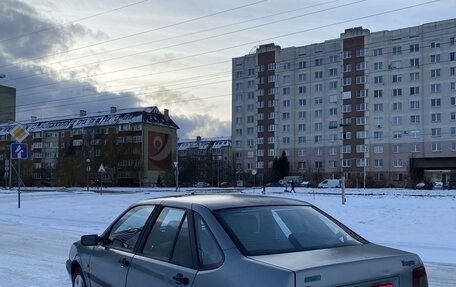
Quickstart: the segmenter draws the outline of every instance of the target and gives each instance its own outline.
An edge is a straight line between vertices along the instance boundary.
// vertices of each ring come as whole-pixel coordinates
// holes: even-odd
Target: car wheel
[[[75,287],[86,287],[85,280],[82,271],[80,267],[79,267],[74,271],[73,275],[72,286]]]

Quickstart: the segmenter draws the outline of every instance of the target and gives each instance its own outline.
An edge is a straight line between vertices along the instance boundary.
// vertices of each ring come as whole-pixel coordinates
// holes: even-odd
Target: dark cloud
[[[176,123],[180,128],[178,132],[179,138],[184,139],[188,139],[195,138],[198,136],[207,137],[211,137],[224,136],[231,135],[231,121],[221,121],[220,119],[207,115],[193,115],[189,116],[179,115],[173,115],[171,112],[171,116]]]
[[[47,56],[73,49],[79,40],[88,38],[97,39],[106,38],[103,32],[95,32],[79,24],[72,24],[64,25],[56,23],[39,13],[32,7],[23,2],[15,0],[0,0],[0,74],[7,74],[6,79],[0,79],[0,84],[16,88],[16,117],[18,121],[29,120],[32,115],[42,119],[49,119],[61,116],[77,115],[81,109],[90,112],[108,111],[111,106],[122,108],[133,108],[149,106],[157,106],[160,110],[169,109],[171,118],[180,126],[179,134],[181,138],[192,138],[198,135],[205,137],[211,137],[231,134],[231,124],[215,118],[201,115],[191,116],[180,116],[181,113],[186,113],[194,107],[204,105],[209,110],[211,106],[205,105],[203,100],[190,94],[184,94],[165,88],[146,89],[135,92],[118,92],[100,91],[98,87],[104,87],[103,83],[90,82],[91,75],[95,75],[102,70],[100,66],[92,65],[71,70],[55,70],[48,63]],[[166,55],[170,60],[173,55]]]
[[[0,36],[0,51],[2,51],[4,56],[8,57],[16,61],[20,60],[35,59],[54,53],[67,51],[77,39],[85,37],[98,38],[107,36],[102,33],[92,31],[79,24],[58,24],[40,14],[32,7],[23,2],[15,0],[2,0],[0,3]]]

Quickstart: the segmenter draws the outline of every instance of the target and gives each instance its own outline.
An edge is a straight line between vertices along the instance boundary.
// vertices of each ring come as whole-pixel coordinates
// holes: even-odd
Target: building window
[[[393,139],[401,139],[402,137],[403,131],[393,131]]]
[[[411,144],[410,147],[410,152],[414,153],[422,151],[420,149],[420,145],[418,144]]]
[[[383,137],[383,131],[374,131],[374,139],[382,139]]]
[[[361,71],[366,69],[366,62],[358,62],[360,63],[356,63],[356,69],[357,71]]]
[[[441,84],[431,84],[431,93],[440,93],[441,91]]]
[[[351,167],[351,160],[349,159],[343,159],[342,162],[342,167]]]
[[[420,101],[410,101],[410,109],[415,110],[420,108]]]
[[[410,118],[410,123],[413,124],[419,124],[420,122],[420,115],[411,115]]]
[[[393,116],[392,120],[392,124],[396,126],[398,126],[402,125],[402,116]]]
[[[401,159],[394,159],[393,162],[393,167],[402,167],[403,165],[403,163]]]
[[[410,73],[410,81],[418,81],[419,79],[419,72],[412,72],[414,73]]]
[[[382,84],[383,82],[383,76],[374,76],[374,83],[377,84]]]
[[[430,45],[431,48],[439,48],[440,46],[440,42],[438,41],[432,41]]]
[[[402,51],[401,46],[397,46],[392,48],[393,54],[394,55],[401,55],[402,53]]]
[[[382,48],[377,48],[373,50],[373,56],[379,56],[383,54],[382,52]]]
[[[417,58],[412,58],[414,59],[410,59],[410,66],[413,67],[418,67],[419,65],[419,59]]]
[[[431,99],[431,107],[441,107],[441,99],[439,98],[435,98],[437,99]]]
[[[305,69],[306,67],[306,61],[301,61],[299,62],[298,63],[298,68],[301,69]]]
[[[374,104],[374,112],[383,112],[383,104],[381,103],[379,104]]]
[[[410,47],[410,51],[411,53],[415,52],[419,52],[419,44],[411,44]]]
[[[402,111],[402,103],[400,102],[394,102],[393,105],[393,111]]]
[[[441,128],[431,128],[431,133],[432,137],[441,137]]]
[[[398,74],[399,75],[393,75],[392,79],[393,83],[397,83],[402,82],[402,75]]]
[[[451,127],[450,130],[450,134],[453,138],[454,137],[456,136],[456,127]]]
[[[440,152],[441,150],[441,143],[432,143],[431,146],[431,151],[434,152]]]
[[[393,95],[394,97],[398,96],[402,96],[402,89],[400,88],[398,89],[393,89]]]
[[[435,78],[440,77],[440,69],[431,69],[431,78]]]
[[[434,113],[432,114],[431,115],[431,121],[432,123],[436,123],[441,122],[441,113]]]
[[[323,90],[323,84],[315,84],[314,87],[314,91],[317,92],[322,92]]]
[[[440,61],[440,54],[437,54],[429,56],[431,57],[431,63],[439,63]]]
[[[366,81],[366,77],[364,76],[357,76],[356,79],[356,84],[364,84]]]
[[[381,62],[377,62],[375,63],[374,64],[374,70],[382,70],[383,68],[383,63]]]
[[[323,59],[321,58],[317,59],[315,59],[315,66],[319,66],[323,65]]]
[[[410,95],[415,95],[419,94],[419,87],[410,87]]]

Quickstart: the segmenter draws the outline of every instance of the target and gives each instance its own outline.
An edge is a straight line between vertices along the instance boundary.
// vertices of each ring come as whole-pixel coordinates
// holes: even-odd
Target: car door
[[[155,206],[147,205],[133,207],[120,217],[112,226],[103,243],[95,247],[91,256],[89,270],[90,274],[89,279],[92,287],[104,286],[119,287],[125,287],[126,276],[134,253],[135,247],[141,235],[143,229]]]
[[[136,254],[132,260],[128,273],[126,287],[141,287],[152,286],[156,287],[183,286],[191,286],[195,276],[196,272],[195,266],[196,258],[192,242],[187,213],[185,209],[165,207],[160,213],[145,241],[144,245],[141,251]]]

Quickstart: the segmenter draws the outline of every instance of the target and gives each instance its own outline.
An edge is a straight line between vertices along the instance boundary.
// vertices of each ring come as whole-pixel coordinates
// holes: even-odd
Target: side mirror
[[[98,244],[101,240],[101,239],[97,234],[93,234],[91,235],[85,235],[81,236],[81,245],[86,246],[94,246],[98,245]]]

